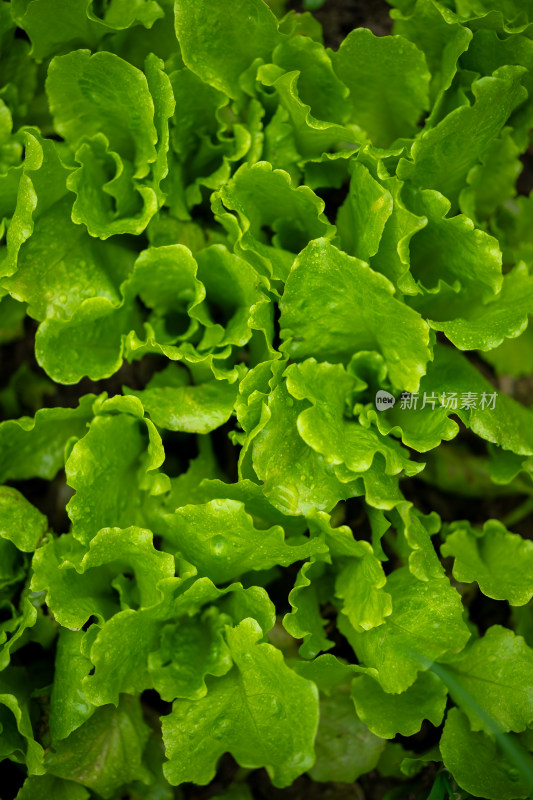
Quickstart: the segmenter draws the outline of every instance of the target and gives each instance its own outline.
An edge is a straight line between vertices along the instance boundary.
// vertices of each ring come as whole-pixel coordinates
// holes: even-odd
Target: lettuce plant
[[[533,311],[533,200],[523,192],[533,118],[533,4],[528,0],[393,0],[391,36],[355,28],[334,51],[313,15],[254,0],[5,0],[0,3],[0,364],[0,747],[2,800],[43,800],[308,797],[465,798],[524,800],[533,792],[533,546],[528,525],[533,511],[533,415],[519,389],[533,369],[533,341],[527,318]]]

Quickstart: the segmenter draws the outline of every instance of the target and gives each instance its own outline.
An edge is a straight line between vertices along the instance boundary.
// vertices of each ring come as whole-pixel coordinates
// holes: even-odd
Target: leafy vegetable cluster
[[[437,776],[431,795],[520,800],[532,792],[533,706],[533,543],[512,530],[533,507],[533,412],[500,389],[533,369],[533,335],[527,324],[533,305],[533,199],[516,192],[533,122],[533,2],[529,0],[393,0],[394,35],[378,38],[365,28],[352,30],[336,52],[324,46],[320,26],[310,13],[275,15],[263,0],[132,0],[3,0],[0,4],[0,357],[5,368],[35,332],[34,358],[23,360],[0,391],[0,771],[19,778],[17,800],[115,798],[170,800],[211,781],[225,752],[242,767],[223,797],[251,800],[254,772],[265,767],[274,787],[289,787],[306,772],[314,782],[352,782],[377,769],[397,798]],[[472,513],[441,522],[431,498],[471,497]],[[490,511],[494,496],[509,501],[507,525]],[[397,400],[383,412],[373,402],[379,390]],[[484,625],[475,611],[485,601],[495,616]],[[53,492],[55,512],[42,500]]]

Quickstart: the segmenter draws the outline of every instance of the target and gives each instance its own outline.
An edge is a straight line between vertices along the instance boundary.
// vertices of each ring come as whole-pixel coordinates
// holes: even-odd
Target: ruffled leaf
[[[445,556],[453,556],[455,560],[453,568],[454,577],[459,581],[467,583],[476,581],[485,596],[500,600],[507,600],[511,605],[518,606],[525,605],[533,596],[533,543],[517,534],[509,532],[498,520],[488,520],[480,531],[466,522],[453,522],[440,552]]]
[[[274,786],[288,786],[294,779],[313,765],[313,743],[318,723],[318,693],[316,687],[285,666],[281,652],[266,643],[258,643],[261,633],[258,624],[247,619],[236,628],[227,630],[227,641],[235,666],[227,675],[210,681],[206,697],[196,701],[176,700],[170,715],[163,721],[163,735],[168,761],[164,768],[167,779],[174,785],[189,780],[204,786],[213,777],[217,760],[223,752],[230,752],[237,761],[248,768],[266,767]]]

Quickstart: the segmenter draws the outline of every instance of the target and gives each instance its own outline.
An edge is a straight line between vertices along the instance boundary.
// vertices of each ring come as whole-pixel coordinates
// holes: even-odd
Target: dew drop
[[[262,694],[257,696],[252,695],[249,699],[250,704],[264,717],[268,718],[281,717],[283,714],[283,706],[279,698],[271,694]]]
[[[211,736],[216,739],[221,739],[225,737],[228,731],[231,727],[231,723],[229,719],[224,716],[220,716],[213,722],[211,730]]]
[[[218,534],[212,538],[210,544],[212,553],[217,556],[221,556],[225,554],[227,550],[227,543],[223,535]]]

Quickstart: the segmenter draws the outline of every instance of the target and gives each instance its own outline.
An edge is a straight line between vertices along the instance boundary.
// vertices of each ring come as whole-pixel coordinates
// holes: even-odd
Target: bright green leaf
[[[417,579],[404,567],[394,571],[387,579],[387,590],[392,598],[392,614],[386,618],[384,624],[363,633],[356,633],[343,615],[338,622],[340,629],[349,640],[361,662],[377,671],[383,691],[394,693],[404,692],[413,685],[419,672],[428,669],[434,661],[447,654],[460,652],[471,635],[462,617],[462,606],[460,596],[444,576],[424,582]]]
[[[258,643],[261,633],[258,624],[246,619],[236,628],[228,630],[227,640],[235,666],[227,675],[210,680],[206,697],[196,701],[175,700],[172,713],[163,720],[163,736],[169,761],[164,768],[167,779],[174,785],[189,780],[201,785],[208,783],[214,775],[217,760],[225,752],[230,752],[239,764],[248,768],[266,767],[274,786],[288,786],[314,763],[313,743],[318,723],[318,693],[314,685],[300,677],[284,664],[281,652],[268,644]]]
[[[428,91],[430,78],[424,55],[416,46],[403,37],[397,36],[377,37],[367,28],[359,28],[349,33],[336,53],[332,54],[333,66],[338,76],[349,89],[354,120],[367,131],[376,145],[386,147],[399,138],[410,136],[416,129],[417,124],[429,105]]]
[[[357,675],[353,681],[351,693],[359,718],[378,736],[389,739],[397,735],[412,736],[420,730],[423,720],[428,719],[435,727],[440,724],[444,715],[448,690],[441,680],[430,672],[421,672],[413,685],[400,694],[392,694],[384,692],[379,683],[368,675]]]
[[[467,717],[454,707],[448,714],[440,744],[440,749],[445,766],[449,769],[460,786],[475,796],[487,798],[487,800],[520,800],[530,797],[529,788],[516,767],[510,763],[492,738],[481,732],[475,733],[470,730]]]
[[[296,260],[287,282],[283,297],[280,323],[282,336],[286,341],[284,348],[292,358],[301,359],[310,356],[336,361],[347,360],[357,351],[376,349],[383,354],[391,381],[399,388],[415,391],[431,357],[428,347],[429,333],[426,324],[417,314],[394,298],[394,287],[385,277],[373,271],[363,262],[350,257],[323,239],[309,244]],[[390,321],[385,329],[381,323],[384,316]]]
[[[0,536],[14,543],[18,549],[24,552],[31,552],[35,550],[48,527],[48,522],[45,516],[29,502],[25,498],[20,492],[13,488],[2,486],[0,490]]]
[[[518,606],[525,605],[533,596],[533,543],[517,534],[511,533],[497,520],[489,520],[480,531],[467,523],[455,522],[450,527],[450,531],[441,549],[442,555],[455,557],[453,572],[456,580],[466,583],[476,581],[484,595],[499,600],[506,600],[512,605]]]

